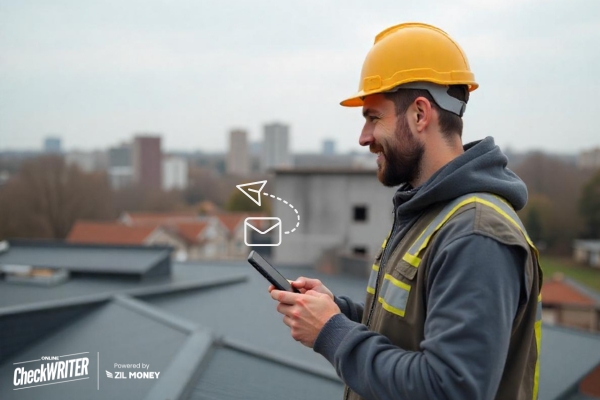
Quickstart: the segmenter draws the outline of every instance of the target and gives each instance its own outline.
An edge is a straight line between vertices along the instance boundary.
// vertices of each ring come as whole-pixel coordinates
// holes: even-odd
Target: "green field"
[[[600,292],[600,269],[595,269],[575,263],[572,259],[566,258],[551,257],[547,256],[541,256],[541,264],[545,279],[550,279],[554,273],[561,272],[566,276],[590,288]]]

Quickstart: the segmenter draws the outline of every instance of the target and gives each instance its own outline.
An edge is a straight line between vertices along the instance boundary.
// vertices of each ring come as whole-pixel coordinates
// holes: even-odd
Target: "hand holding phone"
[[[301,293],[297,289],[293,287],[289,281],[278,271],[271,265],[261,256],[253,250],[252,250],[248,257],[248,262],[262,275],[277,289],[297,293]]]

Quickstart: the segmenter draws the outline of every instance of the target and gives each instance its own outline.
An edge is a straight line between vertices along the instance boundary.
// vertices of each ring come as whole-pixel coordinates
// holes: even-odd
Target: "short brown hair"
[[[383,93],[386,98],[393,101],[395,105],[396,115],[399,116],[403,115],[411,104],[419,97],[424,97],[429,100],[433,107],[438,112],[440,129],[442,133],[446,138],[450,138],[453,134],[457,134],[462,138],[463,122],[461,117],[449,111],[440,108],[428,91],[423,89],[403,89],[393,92]],[[469,96],[467,85],[451,85],[448,90],[448,94],[466,103],[468,102]]]

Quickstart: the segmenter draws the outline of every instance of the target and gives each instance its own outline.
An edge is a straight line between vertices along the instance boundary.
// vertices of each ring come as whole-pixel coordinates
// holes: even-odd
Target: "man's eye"
[[[379,117],[375,116],[369,116],[367,117],[370,122],[374,122],[374,121],[379,119]]]

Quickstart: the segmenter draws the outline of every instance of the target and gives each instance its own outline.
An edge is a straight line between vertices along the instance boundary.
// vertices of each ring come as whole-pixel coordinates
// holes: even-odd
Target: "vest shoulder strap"
[[[432,237],[437,231],[443,227],[445,223],[463,207],[470,204],[477,203],[490,208],[499,214],[518,229],[522,234],[529,245],[538,257],[538,252],[528,235],[520,219],[510,204],[505,200],[498,196],[488,193],[472,193],[456,198],[448,203],[422,232],[403,257],[405,261],[414,267],[418,268],[421,262],[420,255],[430,242]]]

